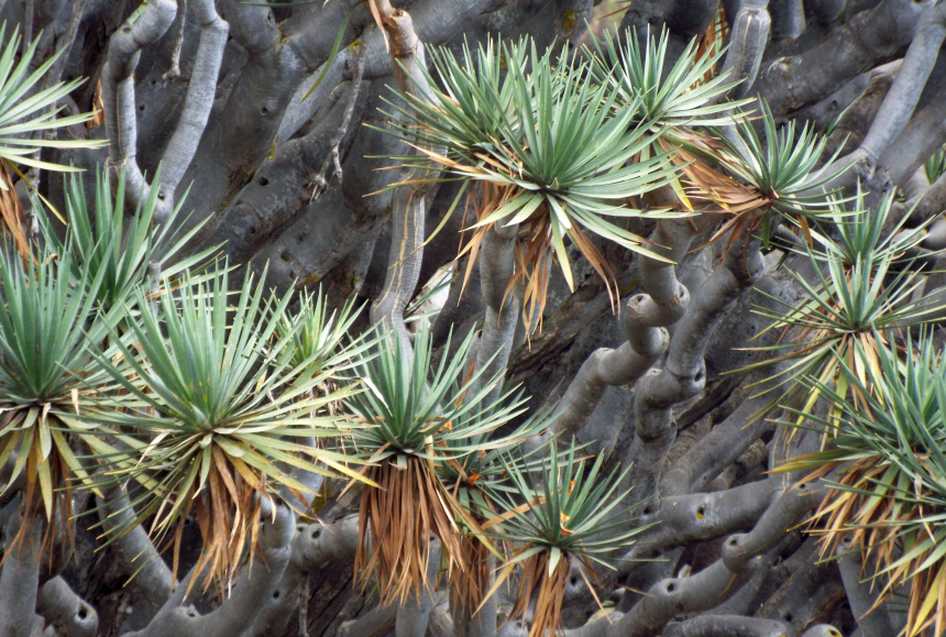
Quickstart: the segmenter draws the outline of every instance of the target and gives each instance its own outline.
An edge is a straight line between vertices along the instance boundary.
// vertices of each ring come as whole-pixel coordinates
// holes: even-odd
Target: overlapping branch
[[[154,44],[166,33],[177,13],[177,4],[172,0],[155,0],[134,13],[110,38],[107,61],[102,74],[107,130],[111,144],[109,160],[114,169],[124,173],[133,205],[143,202],[150,187],[137,159],[137,113],[135,97],[135,73],[143,49]],[[194,0],[194,10],[201,33],[186,97],[173,133],[162,156],[157,221],[162,222],[174,208],[176,194],[185,173],[195,155],[213,106],[219,72],[229,29],[227,24],[217,13],[214,0]]]

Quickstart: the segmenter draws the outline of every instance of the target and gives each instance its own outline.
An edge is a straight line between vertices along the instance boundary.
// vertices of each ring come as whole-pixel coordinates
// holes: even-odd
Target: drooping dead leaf
[[[549,551],[543,551],[523,560],[515,604],[510,614],[510,619],[524,617],[534,599],[532,623],[527,637],[544,637],[555,633],[561,625],[561,614],[567,580],[569,573],[569,563],[566,556],[562,555],[551,574],[548,573],[550,556]]]
[[[839,468],[841,476],[836,480],[840,488],[829,489],[809,521],[809,532],[819,537],[821,556],[831,555],[844,543],[848,549],[860,552],[865,563],[874,562],[873,575],[869,577],[870,585],[875,592],[875,602],[868,612],[874,612],[901,587],[909,589],[907,623],[900,635],[915,637],[935,626],[935,634],[941,634],[942,627],[946,625],[946,558],[935,555],[940,545],[933,541],[925,550],[920,546],[931,537],[931,530],[921,525],[907,537],[898,530],[905,524],[935,512],[925,510],[921,502],[929,496],[920,484],[904,485],[898,477],[890,478],[891,464],[879,456],[869,456],[842,466],[840,462],[826,463],[805,477],[805,481],[819,479]],[[902,489],[913,489],[917,505],[909,505],[895,496]],[[912,550],[905,552],[905,542]],[[931,563],[920,569],[927,561]]]
[[[101,79],[97,82],[93,100],[93,115],[85,124],[86,128],[93,129],[100,127],[104,122],[105,115],[104,112],[104,105]]]
[[[435,584],[431,579],[431,549],[433,536],[440,540],[442,556],[449,572],[468,569],[454,516],[457,505],[425,461],[415,455],[404,458],[403,467],[388,462],[369,468],[367,474],[380,488],[363,487],[359,509],[359,537],[354,564],[354,578],[363,588],[376,579],[382,605],[405,602],[427,590],[432,590]]]
[[[20,201],[15,189],[11,173],[8,168],[6,162],[0,162],[0,216],[7,231],[12,238],[19,254],[25,259],[29,258],[30,254],[29,244],[24,227],[23,212]]]

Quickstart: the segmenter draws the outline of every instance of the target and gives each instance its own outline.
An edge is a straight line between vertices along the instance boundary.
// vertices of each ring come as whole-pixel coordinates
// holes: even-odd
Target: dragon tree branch
[[[421,190],[401,186],[394,194],[391,224],[391,244],[385,281],[381,294],[371,305],[370,314],[372,323],[381,323],[394,330],[406,344],[410,342],[404,320],[403,313],[414,292],[419,280],[423,248],[425,219],[427,206],[427,194]],[[425,73],[424,47],[415,30],[411,16],[403,11],[395,10],[388,5],[386,9],[382,9],[382,20],[390,42],[391,56],[395,61],[395,76],[400,89],[405,94],[427,97],[430,91]]]
[[[896,634],[886,610],[883,606],[871,610],[874,606],[875,596],[871,591],[871,584],[864,581],[862,564],[860,552],[847,546],[842,545],[837,552],[838,564],[847,599],[863,637],[883,637]]]
[[[177,8],[175,0],[156,0],[141,7],[139,12],[134,13],[110,38],[106,63],[102,73],[102,93],[105,110],[106,128],[110,142],[109,161],[115,169],[124,172],[127,191],[133,203],[143,202],[149,187],[137,161],[137,126],[135,100],[135,72],[143,49],[156,43],[169,28],[176,14]]]
[[[0,635],[7,637],[31,637],[34,620],[37,598],[42,547],[42,524],[34,520],[21,536],[20,541],[15,544],[8,543],[3,558],[2,571],[0,571]],[[5,537],[9,539],[16,535],[18,525],[27,523],[14,514],[5,530]]]
[[[663,477],[661,484],[661,492],[670,495],[686,493],[693,489],[702,489],[721,470],[733,462],[753,443],[773,428],[773,424],[766,419],[757,417],[750,422],[750,418],[772,400],[771,396],[764,395],[759,397],[742,401],[734,411],[689,449],[686,453]]]
[[[358,98],[355,82],[333,103],[323,104],[324,109],[317,124],[307,134],[280,145],[275,157],[266,160],[257,168],[256,178],[244,186],[224,212],[210,243],[224,243],[226,252],[232,262],[244,262],[250,259],[259,247],[306,210],[320,179],[312,180],[312,167],[321,163],[326,174],[331,166],[330,158],[335,148],[341,156],[348,153],[353,136],[350,124],[355,112],[360,119],[366,101]]]
[[[764,479],[722,491],[671,496],[661,499],[659,508],[656,512],[642,515],[641,522],[656,524],[650,532],[642,536],[629,555],[630,560],[692,542],[719,537],[737,530],[750,527],[769,508],[776,490],[776,482],[771,479]],[[626,566],[633,567],[634,561],[629,561]]]
[[[768,10],[768,0],[744,0],[739,3],[739,8],[733,19],[729,47],[724,61],[723,72],[728,72],[733,80],[740,79],[743,81],[734,89],[735,97],[743,97],[751,93],[757,78],[769,36],[771,20]]]
[[[174,45],[168,70],[163,76],[163,79],[175,78],[181,76],[180,61],[182,52],[187,20],[187,4],[188,0],[180,0],[178,25],[174,35]]]
[[[135,73],[142,50],[158,41],[170,27],[177,13],[177,4],[171,0],[156,0],[135,13],[111,38],[103,78],[103,94],[108,134],[111,141],[110,161],[115,168],[124,171],[132,204],[143,202],[149,187],[136,158],[137,128],[135,101]],[[174,208],[175,193],[194,157],[212,108],[221,64],[229,30],[228,24],[217,14],[214,0],[193,0],[201,34],[184,104],[173,133],[163,154],[156,220],[162,223]]]
[[[241,634],[246,628],[253,625],[254,618],[269,606],[279,604],[282,597],[291,593],[280,588],[281,577],[290,559],[291,543],[294,527],[294,516],[286,507],[273,505],[270,501],[264,500],[262,515],[263,521],[259,539],[260,549],[256,561],[243,567],[230,595],[214,610],[202,616],[192,608],[181,606],[189,579],[199,575],[192,572],[188,578],[180,583],[174,593],[146,628],[126,635],[129,637],[230,637]]]
[[[196,153],[197,147],[206,127],[213,104],[221,64],[229,30],[228,23],[221,19],[216,10],[214,0],[192,0],[201,33],[184,104],[174,131],[163,154],[161,162],[161,186],[157,195],[162,204],[156,216],[157,222],[163,222],[174,206],[175,194]]]
[[[806,0],[805,5],[823,25],[828,25],[834,22],[840,18],[846,8],[847,0]]]
[[[705,385],[706,375],[704,358],[709,342],[725,314],[738,299],[741,293],[753,285],[762,275],[764,267],[757,240],[745,237],[731,247],[723,262],[706,281],[676,326],[663,367],[651,369],[637,384],[635,406],[636,425],[634,442],[628,458],[635,463],[632,473],[632,483],[638,485],[633,496],[638,502],[655,494],[667,453],[676,435],[676,427],[672,420],[671,407],[698,394]]]
[[[507,368],[519,315],[519,298],[515,291],[507,291],[509,282],[513,276],[517,227],[502,227],[496,226],[487,233],[482,245],[478,263],[480,271],[481,290],[485,309],[485,317],[476,356],[477,369],[482,370],[482,382],[492,378]],[[491,392],[494,400],[501,392],[503,387],[499,385]]]
[[[663,637],[783,637],[788,633],[789,627],[782,622],[766,619],[745,616],[723,615],[705,615],[669,624],[663,633]]]
[[[93,637],[97,635],[99,621],[97,613],[88,603],[81,599],[61,577],[57,576],[48,580],[40,589],[37,607],[37,611],[46,621],[47,625],[52,627],[58,637]]]
[[[115,533],[115,539],[111,547],[120,559],[120,563],[126,565],[129,571],[123,574],[127,577],[134,575],[130,585],[135,588],[140,605],[145,607],[144,616],[150,620],[167,601],[171,597],[174,587],[174,581],[171,571],[156,549],[142,526],[133,523],[135,514],[130,503],[128,495],[124,488],[117,486],[105,493],[104,498],[98,500],[98,514],[106,533]]]
[[[941,148],[946,140],[946,56],[941,56],[924,94],[924,102],[916,111],[904,130],[886,150],[878,163],[876,172],[880,173],[894,185],[900,185],[922,167],[929,156]]]
[[[915,29],[915,34],[895,79],[860,148],[871,160],[876,161],[904,129],[914,112],[936,62],[946,34],[946,6],[938,3],[928,7],[920,17]]]
[[[783,0],[772,4],[772,24],[774,33],[778,37],[796,41],[806,31],[805,8],[801,0]]]
[[[703,611],[715,607],[727,598],[751,576],[751,572],[765,563],[761,556],[779,542],[787,529],[794,525],[815,505],[822,492],[820,487],[801,485],[795,488],[786,489],[774,500],[749,533],[733,535],[724,543],[721,559],[696,574],[685,577],[665,579],[658,583],[627,613],[611,629],[608,637],[649,637],[658,633],[677,614]]]
[[[818,624],[806,630],[800,637],[843,637],[839,630],[838,630],[833,626],[825,624]]]
[[[655,250],[670,262],[642,257],[639,264],[640,279],[643,292],[632,297],[623,309],[621,321],[627,340],[617,348],[598,348],[587,358],[568,387],[559,405],[554,428],[559,433],[574,434],[583,426],[600,400],[607,385],[615,386],[635,383],[644,375],[666,350],[669,342],[668,327],[678,321],[686,312],[690,299],[688,289],[676,278],[675,267],[686,254],[694,235],[693,229],[686,222],[660,221],[650,237]]]
[[[924,194],[918,203],[913,215],[916,220],[921,222],[942,213],[946,208],[946,174],[939,177],[929,188]]]
[[[657,634],[677,615],[683,613],[695,613],[713,608],[734,592],[747,580],[754,568],[762,566],[763,562],[759,559],[751,564],[747,561],[738,571],[732,571],[720,560],[699,572],[686,577],[665,579],[652,587],[644,597],[609,630],[608,637],[651,637]]]
[[[834,90],[844,82],[880,64],[894,59],[902,48],[912,41],[915,27],[923,10],[922,6],[910,0],[884,0],[872,8],[854,15],[848,21],[831,30],[823,41],[794,56],[776,59],[763,70],[759,78],[758,92],[765,95],[776,116],[781,116],[814,102]]]

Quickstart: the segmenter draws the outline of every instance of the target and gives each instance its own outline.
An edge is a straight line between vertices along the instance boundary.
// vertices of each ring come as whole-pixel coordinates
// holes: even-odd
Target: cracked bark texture
[[[269,283],[282,288],[322,286],[336,302],[353,293],[371,305],[370,321],[393,324],[408,341],[405,311],[421,285],[457,255],[459,219],[425,244],[455,194],[448,183],[437,192],[387,188],[404,175],[372,157],[404,151],[397,142],[365,124],[384,126],[378,108],[390,85],[424,94],[423,47],[479,42],[488,31],[512,38],[528,33],[543,47],[560,38],[579,44],[616,8],[608,26],[668,27],[672,57],[707,28],[722,5],[731,34],[722,69],[740,81],[733,96],[761,96],[780,119],[810,119],[820,131],[835,125],[833,149],[847,136],[840,163],[855,165],[839,185],[849,187],[857,177],[873,192],[902,187],[910,226],[939,217],[946,211],[946,176],[927,182],[921,164],[946,141],[946,4],[929,0],[636,0],[632,4],[586,0],[380,0],[385,38],[362,0],[331,0],[278,9],[235,0],[34,2],[0,1],[0,17],[42,38],[43,50],[66,47],[54,75],[92,77],[67,106],[77,112],[92,107],[100,79],[105,126],[68,131],[71,136],[109,137],[108,152],[54,152],[55,159],[89,167],[104,159],[127,175],[130,198],[139,201],[158,179],[162,216],[185,199],[189,224],[206,223],[193,249],[220,242],[231,263],[258,271],[268,262]],[[601,597],[618,600],[618,609],[600,613],[586,590],[568,598],[566,634],[582,637],[754,635],[895,635],[903,621],[895,612],[864,613],[877,591],[865,585],[858,557],[844,553],[825,565],[795,527],[816,498],[766,474],[779,444],[774,423],[749,419],[766,399],[752,396],[746,375],[724,376],[756,355],[738,351],[763,324],[749,312],[763,291],[789,300],[799,290],[752,241],[723,256],[705,242],[718,218],[698,221],[666,221],[634,227],[676,264],[669,265],[598,244],[615,269],[622,306],[617,317],[591,268],[576,261],[574,293],[553,276],[543,333],[524,339],[516,290],[506,295],[515,229],[488,235],[468,286],[452,285],[449,303],[435,320],[436,339],[477,326],[481,330],[475,363],[533,395],[533,406],[557,405],[554,431],[609,451],[609,462],[632,466],[632,498],[651,527],[611,574],[602,573]],[[350,570],[358,530],[351,502],[334,502],[320,521],[298,525],[284,508],[262,531],[265,550],[226,601],[182,598],[186,582],[174,581],[167,563],[140,527],[103,548],[97,530],[81,529],[75,565],[49,574],[24,546],[6,547],[0,582],[0,632],[4,635],[325,635],[525,635],[526,623],[502,623],[507,601],[502,593],[475,626],[455,625],[442,591],[405,609],[378,607],[372,593],[352,590]],[[117,489],[90,503],[86,518],[116,524],[129,495]],[[0,494],[0,517],[16,526],[19,483]],[[929,228],[924,248],[946,247],[946,222],[939,218]],[[62,199],[62,179],[43,175],[41,192],[57,205]],[[923,293],[938,299],[944,278],[932,274]]]

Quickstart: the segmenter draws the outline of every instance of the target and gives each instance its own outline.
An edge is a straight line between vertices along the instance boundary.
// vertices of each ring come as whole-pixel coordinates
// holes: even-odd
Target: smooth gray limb
[[[97,634],[99,622],[97,612],[86,602],[77,595],[62,577],[57,576],[48,580],[40,589],[37,605],[37,611],[45,619],[47,626],[51,626],[55,630],[58,637],[93,637]]]
[[[837,552],[838,564],[847,599],[863,637],[883,637],[897,633],[892,624],[884,606],[874,608],[876,596],[882,586],[880,582],[874,582],[865,579],[860,552],[848,546],[842,544]]]
[[[24,531],[18,543],[7,547],[3,557],[2,571],[0,571],[0,635],[7,637],[31,637],[37,600],[41,559],[43,524],[34,520],[28,529]],[[18,527],[22,522],[18,516],[12,516],[5,530],[5,537],[11,538],[17,534]]]

